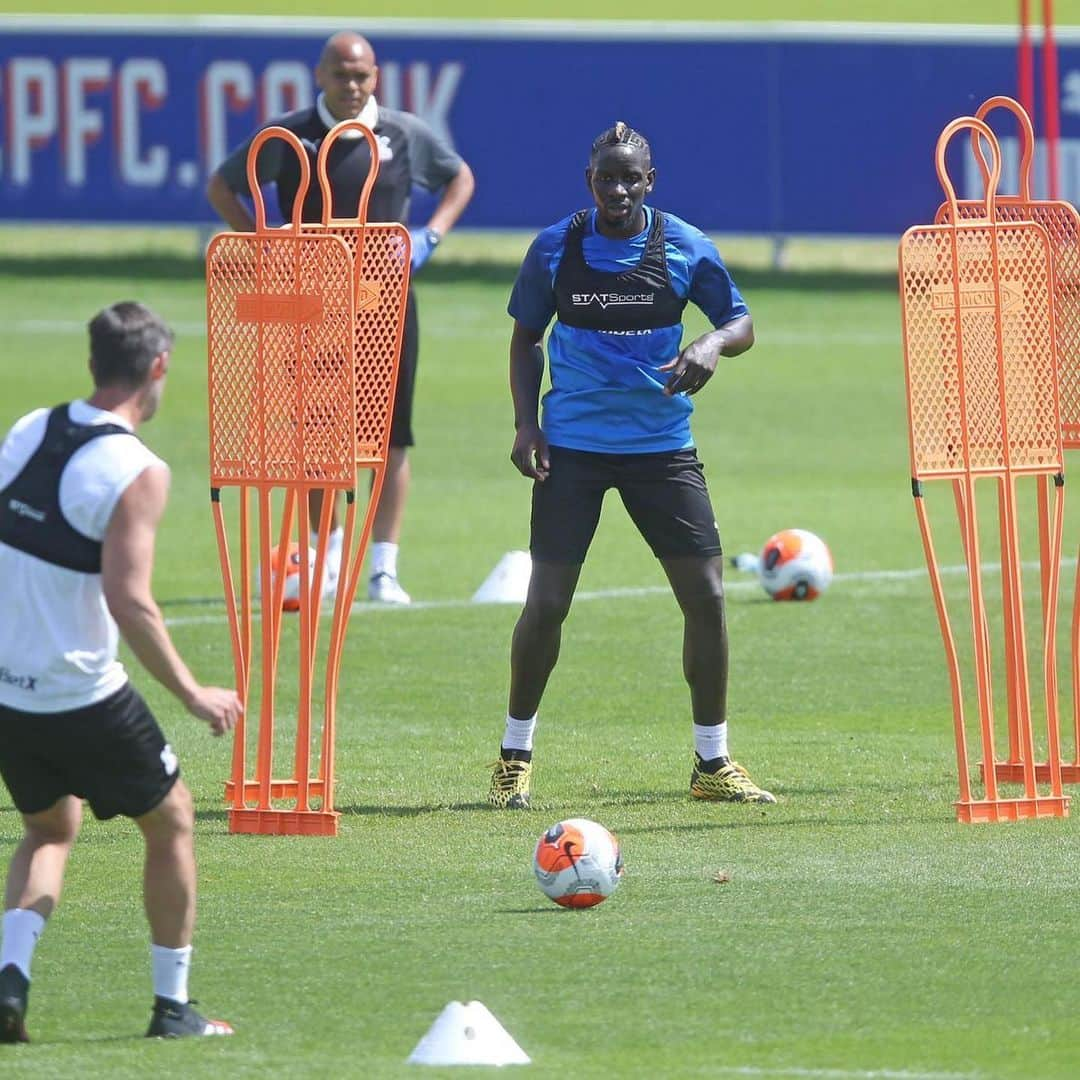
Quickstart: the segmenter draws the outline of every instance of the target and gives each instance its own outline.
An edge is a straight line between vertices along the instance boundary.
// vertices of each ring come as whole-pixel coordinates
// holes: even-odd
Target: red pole
[[[1047,189],[1049,198],[1057,199],[1059,194],[1060,92],[1059,88],[1057,48],[1054,33],[1053,0],[1043,0],[1044,37],[1043,42],[1043,93],[1047,158]]]
[[[1021,105],[1035,123],[1034,62],[1030,25],[1030,0],[1019,0],[1018,86],[1018,94]]]

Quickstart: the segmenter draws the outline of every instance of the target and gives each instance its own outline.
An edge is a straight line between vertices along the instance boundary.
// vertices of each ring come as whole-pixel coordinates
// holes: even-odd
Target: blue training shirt
[[[551,388],[544,396],[541,426],[550,444],[571,449],[611,453],[653,453],[686,449],[694,446],[689,421],[694,402],[684,393],[666,397],[662,391],[669,375],[656,369],[678,357],[682,339],[682,324],[650,330],[600,331],[565,325],[556,319],[547,343]],[[716,329],[749,311],[714,245],[700,230],[665,212],[665,253],[671,285],[676,293],[698,306]],[[509,315],[528,328],[543,332],[556,314],[554,285],[572,215],[542,231],[531,244],[519,272],[508,305]],[[609,239],[595,230],[595,210],[588,216],[582,246],[587,265],[597,271],[618,272],[636,266],[643,257],[654,211],[647,206],[645,230],[629,239]]]

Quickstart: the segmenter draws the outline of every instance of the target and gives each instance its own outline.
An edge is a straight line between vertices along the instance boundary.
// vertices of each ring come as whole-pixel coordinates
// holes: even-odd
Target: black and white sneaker
[[[29,1042],[25,1022],[28,1000],[29,981],[15,964],[7,964],[0,972],[0,1043]]]
[[[156,995],[151,1020],[146,1037],[173,1038],[195,1036],[217,1036],[234,1034],[233,1028],[225,1021],[208,1019],[204,1017],[192,1007],[194,1002],[182,1003]]]

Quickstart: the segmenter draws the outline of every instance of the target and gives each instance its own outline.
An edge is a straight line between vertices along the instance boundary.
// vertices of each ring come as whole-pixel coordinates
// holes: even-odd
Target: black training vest
[[[583,237],[591,210],[581,210],[572,218],[564,244],[564,251],[555,277],[554,288],[558,320],[565,325],[599,331],[627,331],[655,329],[679,325],[687,300],[678,296],[672,286],[666,260],[664,215],[655,209],[644,255],[635,268],[617,272],[600,271],[589,266],[584,258]]]
[[[44,438],[18,475],[0,493],[0,542],[57,566],[87,574],[101,573],[101,544],[75,529],[63,515],[60,505],[60,481],[64,469],[76,451],[94,439],[107,434],[132,434],[126,427],[111,423],[87,425],[73,423],[68,416],[68,404],[53,408],[48,417]]]
[[[369,203],[367,219],[372,222],[399,222],[407,219],[412,187],[408,140],[404,128],[381,116],[374,130],[377,138],[386,141],[390,154],[379,163],[379,170]],[[332,195],[332,216],[340,218],[355,218],[361,193],[370,171],[371,155],[366,139],[339,138],[333,144],[327,159],[327,174]],[[318,152],[327,131],[315,106],[281,119],[280,124],[299,136],[308,154],[311,172],[310,182],[302,211],[303,222],[320,222],[323,214],[323,197],[316,170]],[[280,213],[286,222],[291,220],[300,181],[300,162],[289,148],[283,148],[279,170],[275,180]]]

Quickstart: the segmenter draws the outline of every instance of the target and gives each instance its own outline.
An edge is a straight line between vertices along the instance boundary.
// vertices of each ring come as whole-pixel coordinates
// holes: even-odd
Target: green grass
[[[424,338],[418,394],[414,484],[403,544],[402,579],[426,608],[358,612],[351,625],[340,696],[338,754],[340,837],[317,840],[228,836],[221,795],[229,753],[138,671],[134,675],[173,741],[197,799],[201,895],[193,990],[212,1012],[233,1020],[239,1036],[210,1044],[149,1045],[138,1038],[149,1014],[149,967],[138,885],[140,846],[130,825],[88,823],[72,858],[65,897],[37,952],[30,1022],[36,1043],[1,1054],[4,1077],[143,1077],[153,1069],[188,1076],[409,1077],[406,1056],[448,1000],[483,1000],[533,1058],[529,1077],[1073,1077],[1080,993],[1068,967],[1080,939],[1080,873],[1075,819],[972,828],[955,824],[956,771],[943,655],[926,578],[857,576],[923,566],[908,484],[899,323],[889,245],[799,246],[785,276],[769,271],[766,245],[738,238],[725,247],[754,312],[760,342],[747,356],[727,363],[699,399],[695,427],[727,550],[755,549],[778,527],[810,527],[831,542],[840,578],[816,605],[777,605],[736,575],[730,593],[732,749],[782,801],[768,810],[694,804],[687,797],[690,716],[679,664],[680,619],[658,569],[613,497],[582,579],[582,591],[641,590],[578,601],[567,624],[562,658],[541,711],[533,813],[496,816],[481,805],[505,707],[508,641],[516,610],[466,602],[502,553],[527,544],[528,487],[506,461],[512,437],[506,381],[506,293],[525,238],[452,237],[419,286]],[[193,241],[184,234],[72,235],[61,261],[36,258],[43,234],[5,232],[0,268],[0,322],[6,333],[0,428],[28,408],[85,392],[84,320],[102,305],[130,294],[153,304],[181,329],[164,408],[144,437],[174,465],[173,497],[162,528],[155,586],[180,647],[203,679],[228,682],[231,670],[221,604],[185,602],[221,595],[207,489],[203,289]],[[628,872],[619,892],[598,910],[562,913],[531,882],[530,850],[544,826],[576,814],[599,819],[622,836]],[[959,561],[947,492],[931,493],[945,564]],[[18,818],[0,799],[0,858],[17,842]],[[963,647],[962,577],[948,578]],[[1075,549],[1080,512],[1069,507],[1066,545]],[[1034,581],[1029,578],[1029,630],[1036,622]]]
[[[665,20],[713,20],[877,21],[1016,25],[1017,14],[1016,0],[953,0],[948,6],[928,0],[906,0],[900,5],[879,0],[866,4],[851,0],[821,0],[810,7],[802,0],[760,0],[750,8],[721,7],[703,0],[677,0],[664,6],[662,13],[649,0],[626,0],[617,7],[566,0],[515,0],[512,10],[493,0],[456,0],[451,6],[440,0],[370,0],[361,11],[344,0],[324,0],[317,10],[303,13],[314,17],[341,18],[361,27],[364,19],[391,17],[432,18],[491,18]],[[170,16],[200,14],[267,15],[296,15],[295,5],[289,0],[231,0],[227,5],[206,0],[172,0],[156,3],[145,0],[94,0],[90,6],[69,0],[41,0],[33,5],[35,13],[109,13]],[[1062,26],[1080,22],[1080,6],[1076,0],[1060,0],[1055,6],[1056,21]],[[30,9],[24,0],[2,0],[0,11],[23,12]]]

